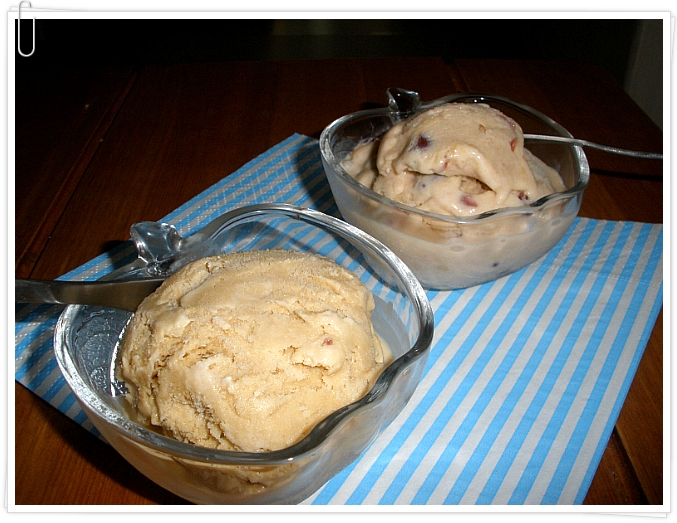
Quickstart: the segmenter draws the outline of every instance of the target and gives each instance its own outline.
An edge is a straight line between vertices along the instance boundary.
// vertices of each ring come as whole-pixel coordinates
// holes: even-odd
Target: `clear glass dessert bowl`
[[[329,124],[321,134],[320,143],[323,165],[335,200],[343,218],[383,242],[409,266],[425,288],[448,290],[464,288],[491,281],[519,270],[543,256],[561,240],[577,215],[589,180],[589,165],[582,147],[578,145],[525,140],[525,148],[559,172],[567,190],[548,195],[526,206],[501,208],[468,217],[458,217],[427,212],[389,199],[361,184],[343,169],[341,162],[358,145],[378,138],[394,125],[413,115],[438,105],[453,102],[487,104],[515,120],[526,134],[572,137],[561,125],[532,108],[503,97],[474,93],[458,93],[429,102],[421,102],[417,93],[400,89],[388,89],[389,106],[385,108],[361,111],[346,115]]]
[[[402,410],[420,381],[432,341],[434,321],[431,307],[419,282],[404,263],[379,241],[343,221],[312,210],[281,204],[261,204],[236,209],[222,215],[192,235],[182,238],[172,226],[164,223],[144,222],[132,226],[132,234],[139,256],[136,261],[111,273],[105,280],[130,280],[169,275],[190,261],[214,254],[257,249],[281,248],[320,254],[353,271],[372,292],[376,305],[372,318],[375,330],[389,346],[394,360],[382,373],[371,390],[359,400],[338,410],[318,423],[307,436],[291,447],[271,452],[241,452],[210,449],[175,440],[137,422],[124,395],[127,388],[116,377],[119,343],[132,313],[110,308],[76,305],[67,306],[57,323],[54,339],[56,359],[63,375],[86,414],[105,439],[139,471],[166,489],[192,502],[203,504],[291,504],[301,502],[358,457]]]

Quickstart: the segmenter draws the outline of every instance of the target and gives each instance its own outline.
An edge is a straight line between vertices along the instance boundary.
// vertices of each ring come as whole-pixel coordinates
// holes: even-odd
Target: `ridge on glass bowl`
[[[542,257],[562,239],[578,213],[590,174],[587,158],[581,146],[562,143],[526,141],[524,147],[560,173],[567,190],[546,196],[527,206],[502,208],[467,217],[448,216],[425,211],[391,200],[361,184],[343,169],[341,162],[357,145],[379,138],[394,125],[413,115],[439,105],[453,102],[486,104],[499,110],[516,121],[525,133],[572,137],[570,133],[555,121],[532,108],[504,97],[478,93],[458,93],[423,103],[416,92],[392,87],[387,92],[389,107],[356,112],[340,117],[325,128],[320,136],[320,147],[324,169],[334,197],[343,219],[382,241],[409,266],[425,288],[444,290],[462,289],[497,279],[521,269]]]
[[[421,379],[432,341],[434,322],[431,306],[417,279],[405,264],[379,241],[343,221],[313,210],[282,204],[260,204],[238,208],[219,216],[193,235],[182,238],[172,225],[145,221],[132,227],[132,236],[139,254],[139,259],[103,278],[107,280],[166,276],[193,260],[218,253],[257,249],[280,248],[311,252],[325,256],[354,272],[373,293],[376,306],[371,316],[375,329],[392,351],[393,361],[380,375],[371,391],[359,400],[338,410],[317,424],[308,435],[291,447],[275,451],[255,453],[209,449],[172,439],[136,422],[124,397],[126,386],[116,379],[115,367],[119,342],[132,313],[107,308],[73,305],[67,307],[59,318],[54,335],[54,348],[58,364],[69,386],[88,417],[104,438],[128,461],[143,474],[166,489],[194,503],[213,504],[293,504],[305,499],[358,457],[404,408]]]

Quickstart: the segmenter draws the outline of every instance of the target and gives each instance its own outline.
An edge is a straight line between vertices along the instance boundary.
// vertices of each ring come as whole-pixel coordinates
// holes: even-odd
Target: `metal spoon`
[[[650,159],[662,159],[663,157],[661,153],[654,153],[630,150],[613,147],[599,144],[585,140],[567,137],[545,135],[529,134],[524,133],[524,137],[525,141],[531,140],[535,141],[556,142],[565,143],[593,148],[615,154]]]
[[[15,302],[60,304],[74,304],[104,306],[134,312],[143,299],[155,290],[163,282],[165,278],[154,278],[129,281],[108,281],[82,282],[51,280],[15,279]]]
[[[413,115],[423,107],[431,107],[430,103],[423,105],[417,92],[399,88],[389,88],[385,91],[388,98],[388,106],[396,121],[401,121]],[[524,140],[566,143],[593,148],[615,154],[650,159],[662,159],[662,154],[623,149],[599,144],[585,140],[569,137],[534,134],[524,134]],[[494,96],[477,93],[466,93],[463,97],[472,99],[476,102],[484,102],[489,98],[520,107],[521,104],[499,96]],[[436,102],[447,101],[455,101],[461,93],[442,98]],[[528,113],[533,114],[534,110],[525,106],[521,107]]]

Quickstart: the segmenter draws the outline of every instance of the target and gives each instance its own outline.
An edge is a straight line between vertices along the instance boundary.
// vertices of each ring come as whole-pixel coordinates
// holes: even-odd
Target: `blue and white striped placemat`
[[[616,420],[662,304],[662,225],[577,219],[563,240],[547,256],[518,272],[497,281],[461,291],[427,293],[435,311],[435,339],[423,379],[406,409],[363,455],[304,502],[310,504],[582,504]],[[287,202],[339,216],[323,172],[317,141],[302,135],[293,135],[165,217],[185,237],[228,209],[256,202]],[[62,306],[17,304],[15,314],[15,379],[92,432],[96,433],[71,394],[52,354],[52,333]],[[65,275],[63,279],[94,280],[136,257],[131,241]]]

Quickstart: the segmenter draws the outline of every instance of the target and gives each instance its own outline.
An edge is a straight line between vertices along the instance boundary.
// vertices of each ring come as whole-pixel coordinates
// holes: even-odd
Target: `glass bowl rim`
[[[68,305],[60,315],[54,331],[54,352],[61,371],[73,393],[84,406],[96,416],[133,441],[177,458],[212,464],[243,465],[278,465],[302,460],[320,449],[331,437],[338,427],[346,422],[370,404],[376,404],[385,400],[395,379],[413,363],[428,353],[431,347],[434,329],[434,317],[431,305],[424,290],[410,269],[384,244],[358,228],[339,219],[311,209],[285,204],[255,204],[237,208],[222,214],[187,239],[195,239],[200,243],[211,239],[229,227],[252,221],[267,215],[284,215],[351,238],[385,262],[395,274],[412,304],[418,318],[419,330],[417,338],[410,348],[384,369],[369,392],[358,400],[334,412],[322,420],[301,440],[293,445],[280,450],[261,452],[244,452],[213,449],[179,441],[154,431],[134,422],[106,404],[89,388],[80,375],[68,352],[68,337],[73,320],[83,307],[82,305]],[[139,271],[139,259],[101,278],[108,280]]]
[[[572,148],[579,168],[579,178],[574,186],[564,191],[547,195],[528,205],[517,207],[506,207],[490,210],[476,215],[460,217],[440,214],[416,208],[393,200],[382,195],[363,185],[342,168],[331,147],[330,141],[335,132],[344,125],[363,118],[374,116],[393,116],[393,111],[387,107],[354,112],[340,117],[325,127],[320,136],[319,144],[322,157],[342,182],[346,184],[354,190],[372,200],[389,207],[393,207],[405,213],[423,216],[429,219],[454,224],[464,224],[481,223],[512,215],[528,215],[537,213],[562,200],[570,199],[583,192],[589,184],[590,169],[585,153],[580,145],[567,144],[564,146]],[[442,104],[469,100],[473,103],[491,103],[492,101],[510,106],[524,112],[558,132],[560,136],[573,138],[572,134],[554,120],[531,107],[502,96],[473,92],[452,94],[427,102],[422,102],[416,111],[418,113]]]

